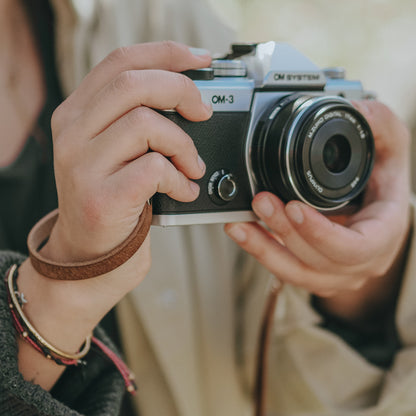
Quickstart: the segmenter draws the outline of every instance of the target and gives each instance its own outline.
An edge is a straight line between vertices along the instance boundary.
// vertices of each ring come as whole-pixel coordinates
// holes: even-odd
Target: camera
[[[323,212],[337,212],[360,198],[371,172],[374,159],[374,142],[370,127],[364,118],[349,101],[372,97],[363,88],[361,82],[346,80],[344,70],[340,68],[321,69],[293,47],[285,43],[266,42],[257,44],[234,44],[227,56],[214,60],[210,68],[188,71],[184,73],[193,79],[201,93],[203,101],[212,104],[213,114],[209,120],[197,123],[188,121],[174,111],[162,111],[163,115],[179,125],[192,139],[207,168],[204,177],[196,182],[200,184],[200,195],[195,201],[186,203],[176,201],[163,194],[155,194],[153,198],[153,224],[162,226],[252,221],[257,219],[251,208],[252,198],[260,191],[271,191],[284,201],[297,199]]]

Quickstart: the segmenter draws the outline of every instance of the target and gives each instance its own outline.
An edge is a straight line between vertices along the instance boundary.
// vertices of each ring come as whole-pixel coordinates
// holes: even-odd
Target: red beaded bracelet
[[[17,283],[18,271],[17,265],[13,265],[7,272],[5,280],[9,307],[12,317],[13,324],[18,334],[30,345],[36,350],[44,355],[47,359],[51,360],[60,365],[81,365],[85,364],[84,358],[88,353],[90,349],[91,343],[95,344],[99,349],[117,368],[124,380],[127,391],[134,395],[137,389],[134,380],[134,376],[120,358],[104,344],[94,336],[90,335],[87,337],[81,350],[74,354],[64,352],[49,343],[33,326],[23,312],[23,305],[19,300],[17,294],[24,300],[23,294],[18,293]]]

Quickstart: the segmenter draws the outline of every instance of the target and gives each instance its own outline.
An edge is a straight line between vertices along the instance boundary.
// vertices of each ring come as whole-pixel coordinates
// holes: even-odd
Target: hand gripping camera
[[[200,91],[204,102],[211,103],[214,111],[210,120],[198,123],[187,121],[174,111],[164,111],[164,115],[172,120],[190,135],[207,167],[206,174],[198,182],[201,190],[198,199],[189,203],[178,202],[163,194],[153,196],[153,224],[158,225],[184,225],[257,220],[250,206],[254,195],[261,191],[270,191],[285,201],[298,199],[321,211],[337,211],[359,198],[369,178],[374,158],[374,142],[368,123],[349,101],[369,98],[359,81],[347,81],[341,68],[322,70],[291,46],[283,43],[268,42],[257,44],[232,44],[232,52],[224,58],[213,61],[211,67],[188,72]]]

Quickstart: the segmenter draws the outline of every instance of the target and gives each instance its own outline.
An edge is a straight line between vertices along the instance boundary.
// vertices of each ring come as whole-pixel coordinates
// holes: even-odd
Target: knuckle
[[[176,74],[176,81],[178,88],[179,91],[182,91],[183,95],[187,92],[191,91],[192,92],[198,92],[199,96],[200,96],[199,90],[197,88],[195,84],[190,78],[185,75],[181,74]]]
[[[166,158],[158,152],[154,152],[150,154],[148,164],[149,162],[149,168],[153,175],[159,178],[163,176],[164,172],[167,170],[168,166],[168,162]]]
[[[193,140],[192,139],[188,134],[182,131],[181,131],[179,135],[179,138],[177,142],[177,152],[178,154],[182,154],[186,153],[188,155],[192,155],[192,157],[196,157],[197,153],[198,153]]]
[[[120,63],[120,61],[125,61],[123,60],[129,59],[130,53],[131,48],[127,46],[123,46],[116,49],[111,52],[107,55],[106,60],[110,63]]]
[[[195,84],[190,78],[185,75],[181,74],[176,74],[176,80],[180,92],[181,90],[184,96],[186,92],[187,93],[195,94],[198,99],[202,101],[201,98],[201,94]]]
[[[176,52],[178,48],[178,44],[176,42],[169,40],[164,40],[166,41],[162,41],[162,46],[164,50],[167,57],[169,63],[169,67],[172,68]]]
[[[54,163],[59,167],[65,167],[70,165],[73,160],[75,160],[73,147],[71,144],[72,142],[68,136],[64,132],[62,134],[56,137],[54,144]]]
[[[240,225],[240,227],[245,232],[246,236],[245,241],[241,244],[244,249],[258,261],[263,264],[266,264],[268,261],[268,248],[260,238],[257,234],[256,230],[253,230],[253,228],[244,224]]]
[[[378,115],[378,114],[389,117],[393,116],[391,111],[386,105],[381,102],[377,100],[366,100],[362,103],[365,105],[366,114],[367,112],[366,116],[372,119]]]
[[[324,231],[318,227],[317,228],[311,229],[311,234],[312,240],[314,245],[320,246],[328,241],[328,237],[325,231]]]
[[[165,40],[161,42],[163,46],[166,50],[169,53],[173,52],[177,47],[178,45],[175,41],[169,40]]]
[[[66,107],[66,103],[65,101],[59,105],[53,112],[51,118],[51,125],[52,133],[53,137],[54,137],[59,134],[60,131],[65,123],[66,118],[65,116],[67,112]]]
[[[258,242],[254,242],[251,235],[250,230],[247,230],[247,242],[245,245],[245,249],[249,251],[252,256],[260,263],[264,265],[268,265],[271,270],[273,269],[276,275],[282,271],[275,269],[275,254],[273,248],[268,247],[267,244],[262,243]]]
[[[293,232],[293,230],[290,224],[282,219],[279,215],[275,217],[274,222],[271,226],[271,227],[282,240],[285,240],[291,236]]]
[[[384,105],[381,101],[377,100],[366,100],[364,101],[367,106],[369,112],[372,113],[382,111],[388,111],[388,107]]]
[[[370,126],[374,126],[376,124],[376,120],[375,119],[380,110],[378,110],[382,104],[378,101],[374,100],[364,100],[359,103],[361,104],[360,105],[359,110],[365,118],[369,124]]]
[[[154,111],[149,108],[144,106],[140,106],[133,109],[128,113],[127,117],[127,121],[132,127],[136,127],[142,125],[149,125],[154,122]]]
[[[259,263],[263,264],[267,264],[269,259],[268,258],[268,254],[266,250],[264,250],[264,247],[259,245],[252,245],[247,247],[251,254]],[[249,240],[250,236],[248,236]]]
[[[339,225],[335,222],[327,220],[328,226],[323,227],[317,226],[314,224],[309,224],[308,231],[310,240],[312,244],[318,247],[322,247],[327,246],[329,242],[328,237],[330,235],[335,235],[338,231]],[[341,258],[344,258],[345,252],[341,252]],[[335,257],[336,257],[338,253],[334,253]]]
[[[128,70],[122,72],[118,75],[116,77],[113,81],[113,88],[117,91],[115,92],[120,92],[125,93],[130,91],[135,88],[139,81],[141,77],[140,75],[140,71]]]

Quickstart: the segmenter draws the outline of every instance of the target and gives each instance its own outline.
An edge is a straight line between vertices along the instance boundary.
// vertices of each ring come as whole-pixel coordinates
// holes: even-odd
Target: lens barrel
[[[313,96],[296,93],[281,98],[266,110],[257,124],[252,142],[251,157],[253,172],[260,190],[265,190],[275,193],[285,201],[298,199],[320,210],[336,210],[347,204],[361,193],[369,178],[372,169],[374,157],[374,142],[370,127],[363,116],[346,99],[335,96]]]

